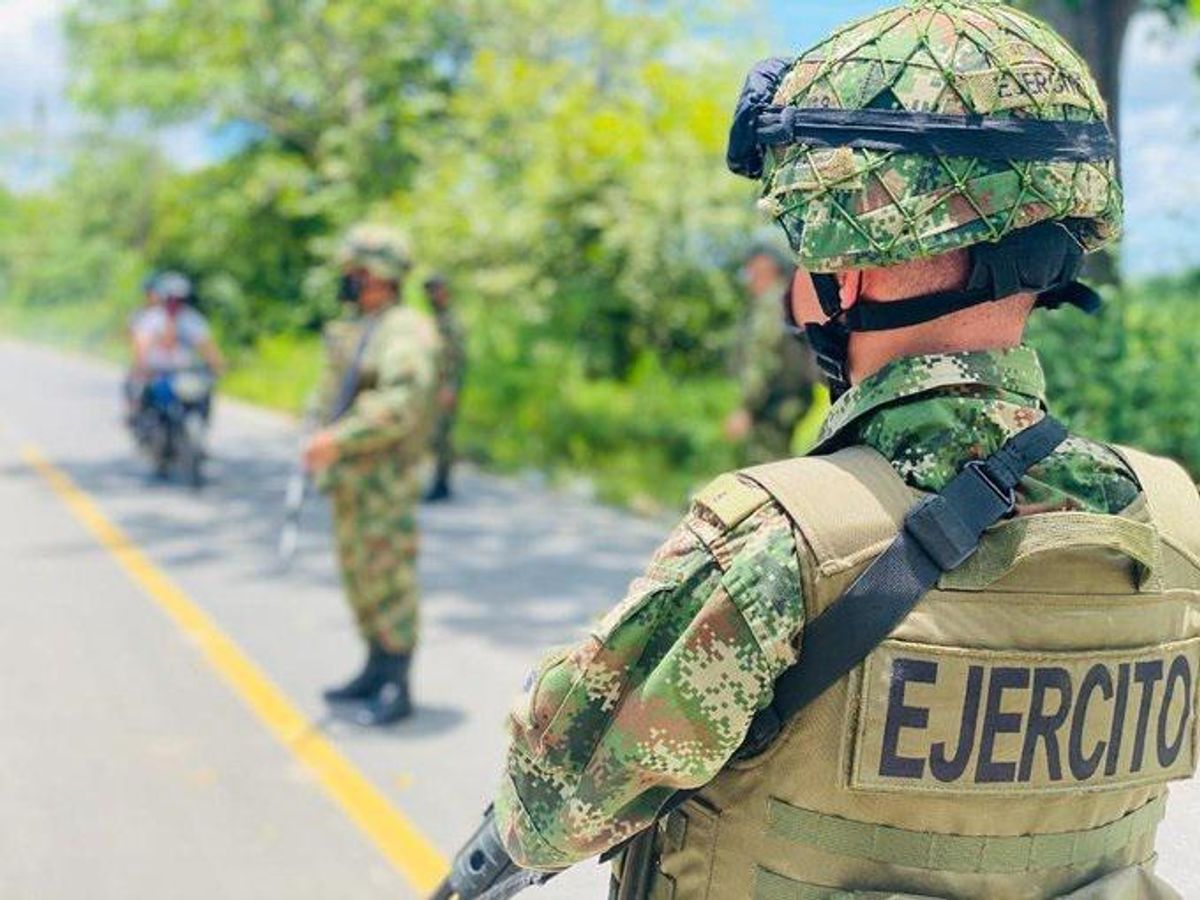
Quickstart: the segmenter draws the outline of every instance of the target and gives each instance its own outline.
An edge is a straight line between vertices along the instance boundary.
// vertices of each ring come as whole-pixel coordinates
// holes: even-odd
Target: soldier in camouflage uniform
[[[749,78],[730,138],[730,168],[764,182],[764,206],[787,233],[800,266],[789,316],[807,326],[837,399],[815,456],[724,476],[703,492],[620,604],[578,645],[550,654],[531,677],[509,720],[511,742],[489,833],[525,869],[559,870],[636,838],[617,859],[615,898],[743,898],[1176,898],[1152,872],[1154,833],[1169,781],[1192,774],[1197,720],[1188,700],[1200,663],[1195,605],[1200,599],[1200,502],[1190,478],[1172,463],[1072,436],[1035,464],[1010,471],[1012,517],[990,530],[968,564],[941,564],[942,578],[894,633],[783,727],[765,751],[746,742],[755,714],[771,705],[777,678],[813,649],[806,636],[816,620],[889,545],[919,498],[979,473],[970,466],[1050,422],[1039,356],[1019,341],[1033,306],[1098,300],[1076,281],[1083,254],[1117,238],[1123,211],[1103,102],[1085,65],[1047,25],[993,0],[914,0],[843,28],[797,59],[766,61]],[[1168,665],[1177,689],[1131,688],[1130,676],[1158,679]],[[701,790],[651,828],[677,790]]]
[[[319,418],[328,424],[312,438],[305,453],[306,465],[332,499],[337,550],[346,593],[368,651],[364,670],[346,685],[325,692],[328,702],[354,705],[356,718],[365,725],[385,725],[410,715],[409,670],[418,635],[417,534],[416,511],[421,489],[416,468],[428,445],[438,381],[439,337],[429,316],[400,302],[403,280],[411,265],[403,238],[384,226],[360,226],[349,233],[338,256],[343,271],[343,295],[354,311],[326,327],[327,366],[315,401]]]
[[[782,326],[781,307],[796,268],[781,248],[764,241],[753,247],[741,271],[750,300],[742,323],[736,355],[736,367],[741,393],[740,407],[726,421],[726,436],[742,445],[742,457],[746,464],[764,463],[790,455],[794,432],[812,405],[814,388],[819,378],[812,356],[806,346],[790,337]]]
[[[451,497],[451,476],[455,458],[453,435],[467,362],[465,339],[461,324],[454,310],[448,283],[443,277],[438,276],[427,280],[425,287],[427,295],[434,310],[437,327],[442,343],[441,372],[437,422],[435,426],[432,446],[435,462],[434,479],[424,499],[429,502],[443,501]]]

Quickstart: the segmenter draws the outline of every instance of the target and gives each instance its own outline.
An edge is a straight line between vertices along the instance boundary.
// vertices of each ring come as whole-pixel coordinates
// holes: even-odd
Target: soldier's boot
[[[326,701],[332,703],[342,703],[369,700],[377,694],[389,676],[388,659],[390,655],[374,642],[370,642],[367,659],[361,672],[344,685],[324,691],[323,695]]]
[[[450,473],[448,468],[439,465],[432,484],[424,496],[422,501],[427,503],[448,500],[452,495],[450,484]]]
[[[430,503],[448,500],[453,495],[447,481],[436,481],[429,489],[423,497],[423,502]]]
[[[411,654],[387,654],[387,675],[382,685],[356,717],[359,724],[370,727],[378,727],[393,724],[409,717],[414,713],[410,695],[409,676]]]

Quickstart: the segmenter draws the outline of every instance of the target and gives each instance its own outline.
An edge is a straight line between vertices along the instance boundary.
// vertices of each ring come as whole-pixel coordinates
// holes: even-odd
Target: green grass
[[[129,354],[123,331],[125,313],[87,304],[63,304],[37,308],[27,305],[0,303],[0,331],[40,343],[77,350],[112,361],[124,360]]]
[[[322,365],[320,340],[317,336],[280,334],[260,338],[253,347],[242,351],[232,360],[233,365],[221,384],[221,391],[229,396],[262,406],[297,414],[302,414],[306,401],[318,382]]]

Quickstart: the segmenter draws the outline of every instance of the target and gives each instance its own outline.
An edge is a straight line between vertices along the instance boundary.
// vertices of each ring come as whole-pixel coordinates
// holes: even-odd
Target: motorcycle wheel
[[[180,457],[181,467],[190,485],[196,489],[202,488],[206,483],[205,468],[204,434],[206,429],[202,416],[198,413],[190,413],[183,419],[180,446]]]

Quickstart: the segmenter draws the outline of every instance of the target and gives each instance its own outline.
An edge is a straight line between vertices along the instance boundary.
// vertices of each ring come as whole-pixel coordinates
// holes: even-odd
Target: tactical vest
[[[379,388],[380,356],[389,333],[427,328],[432,331],[434,325],[408,307],[396,305],[380,313],[378,319],[360,318],[334,321],[327,325],[324,333],[325,349],[330,375],[326,384],[326,392],[318,401],[321,417],[328,422],[337,421],[351,409],[361,394]],[[430,383],[426,402],[416,405],[422,414],[413,418],[402,443],[388,448],[382,455],[395,465],[410,466],[418,462],[432,433],[436,417],[433,394],[438,384]]]
[[[989,531],[977,553],[924,598],[898,630],[855,671],[796,716],[765,754],[730,765],[709,785],[655,827],[651,900],[809,900],[860,897],[990,898],[1158,898],[1178,896],[1152,875],[1155,828],[1163,816],[1167,783],[1193,775],[1197,749],[1197,681],[1200,676],[1200,499],[1192,480],[1175,464],[1133,451],[1121,451],[1144,488],[1141,498],[1119,516],[1058,512],[1011,518]],[[794,522],[809,620],[833,603],[896,536],[905,514],[923,496],[906,485],[881,455],[860,446],[829,456],[786,461],[730,476],[713,511],[731,527],[773,496]]]

